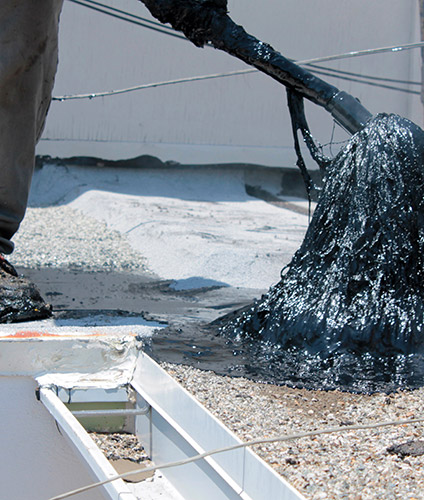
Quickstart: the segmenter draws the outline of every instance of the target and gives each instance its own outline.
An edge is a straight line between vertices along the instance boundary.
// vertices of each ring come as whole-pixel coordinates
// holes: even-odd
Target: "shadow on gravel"
[[[207,329],[206,325],[223,315],[248,304],[264,290],[233,288],[224,283],[194,277],[183,280],[162,280],[149,275],[131,273],[52,268],[33,269],[19,267],[18,271],[36,284],[44,298],[52,304],[55,317],[59,324],[71,325],[73,320],[80,326],[82,321],[88,326],[93,326],[100,316],[109,323],[127,325],[141,320],[154,321],[168,327],[157,329],[151,339],[143,339],[146,349],[156,360],[187,364],[206,370],[212,370],[222,374],[247,375],[240,365],[242,358],[235,360],[233,347],[226,340]]]

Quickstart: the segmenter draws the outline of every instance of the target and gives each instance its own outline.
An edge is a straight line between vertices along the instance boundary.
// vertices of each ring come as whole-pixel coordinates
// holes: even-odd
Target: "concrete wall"
[[[284,88],[261,73],[150,89],[118,96],[82,101],[53,102],[38,153],[56,156],[93,155],[116,159],[148,154],[185,163],[242,162],[290,166],[294,163],[291,133]],[[59,95],[102,91],[179,78],[242,69],[247,67],[230,56],[210,48],[197,49],[188,42],[163,35],[98,13],[65,0],[61,23],[60,44],[60,64],[54,94]],[[270,43],[288,57],[302,59],[378,47],[419,41],[418,0],[283,0],[228,0],[232,18],[256,36]],[[412,50],[327,63],[329,67],[365,74],[408,80],[421,80],[420,50]],[[329,82],[355,95],[373,112],[395,112],[422,124],[422,107],[419,97],[390,90],[324,77]],[[312,131],[322,143],[330,141],[333,125],[331,117],[324,111],[311,104],[306,107]],[[147,17],[149,13],[142,3],[135,0],[102,0],[107,4]],[[341,131],[336,133],[334,140],[346,139],[346,135]]]

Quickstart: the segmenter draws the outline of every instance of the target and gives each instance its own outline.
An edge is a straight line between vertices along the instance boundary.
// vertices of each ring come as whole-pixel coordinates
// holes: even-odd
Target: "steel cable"
[[[51,99],[55,101],[60,101],[80,99],[91,99],[95,98],[121,94],[138,90],[182,83],[243,75],[260,72],[254,68],[249,69],[213,74],[190,77],[134,86],[122,89],[101,92],[56,96]],[[387,52],[391,52],[396,53],[401,51],[424,47],[424,42],[386,47],[349,52],[346,53],[299,61],[294,61],[301,66],[306,66],[315,63],[332,60],[337,60]],[[354,81],[370,85],[378,86],[384,88],[416,94],[420,94],[420,92],[371,82],[363,82],[351,79]],[[346,77],[338,76],[338,78],[348,79]],[[69,0],[75,2],[79,0]]]
[[[67,0],[73,3],[83,6],[90,9],[121,20],[155,31],[183,40],[188,41],[184,36],[180,35],[173,30],[165,26],[163,26],[158,23],[152,23],[152,22],[131,14],[121,11],[125,13],[126,16],[134,17],[134,19],[120,15],[116,13],[107,11],[102,8],[89,4],[79,0]],[[138,19],[143,19],[142,21]],[[151,23],[152,25],[147,24]]]

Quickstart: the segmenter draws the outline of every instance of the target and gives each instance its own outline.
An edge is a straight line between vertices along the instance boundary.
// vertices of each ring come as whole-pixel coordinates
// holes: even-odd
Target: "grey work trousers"
[[[17,230],[25,214],[34,166],[35,146],[42,132],[46,115],[50,104],[52,91],[57,65],[57,52],[58,26],[63,0],[0,0],[0,253],[10,254],[14,247],[11,239]]]

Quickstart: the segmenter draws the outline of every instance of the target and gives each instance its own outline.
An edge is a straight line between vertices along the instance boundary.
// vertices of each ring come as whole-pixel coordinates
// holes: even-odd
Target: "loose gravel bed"
[[[400,392],[389,395],[384,394],[362,395],[338,392],[310,391],[257,383],[241,378],[224,377],[186,366],[163,363],[162,367],[197,398],[200,402],[243,440],[346,425],[361,424],[418,417],[423,413],[424,389],[411,392]],[[254,446],[254,450],[308,499],[347,499],[352,500],[391,499],[416,500],[424,498],[424,456],[407,456],[403,458],[386,450],[391,446],[413,440],[421,440],[423,436],[423,424],[409,424],[371,430],[361,430],[304,438],[294,441]]]
[[[146,271],[146,262],[140,254],[132,249],[126,237],[117,231],[113,231],[103,223],[88,217],[79,211],[66,206],[54,206],[41,208],[29,208],[18,232],[14,238],[15,248],[11,261],[16,265],[29,268],[52,267],[91,270],[116,271]]]
[[[136,435],[125,433],[108,433],[90,432],[90,436],[105,455],[108,460],[118,460],[122,459],[141,464],[150,465],[152,464],[142,446],[138,441]]]

